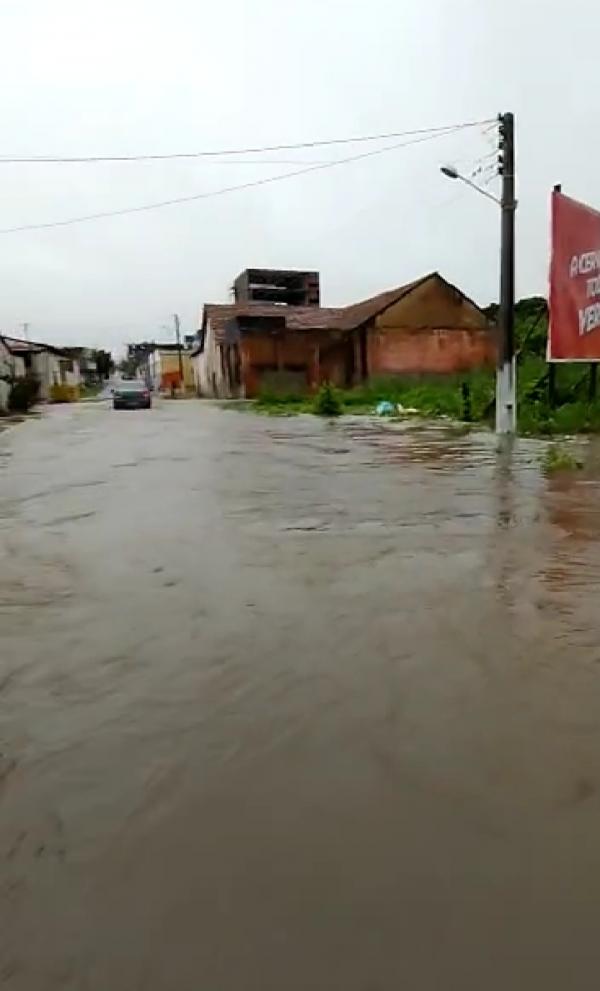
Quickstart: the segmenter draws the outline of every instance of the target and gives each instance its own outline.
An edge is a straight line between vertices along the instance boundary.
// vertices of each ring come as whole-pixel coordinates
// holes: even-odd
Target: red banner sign
[[[552,197],[552,247],[550,273],[550,312],[548,346],[548,361],[600,361],[600,213],[554,190]]]

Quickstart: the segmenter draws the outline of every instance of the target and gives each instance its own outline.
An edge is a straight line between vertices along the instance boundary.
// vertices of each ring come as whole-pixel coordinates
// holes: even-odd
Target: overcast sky
[[[185,0],[0,0],[0,155],[103,155],[233,148],[405,130],[494,117],[497,111],[511,109],[517,114],[518,196],[518,294],[545,293],[548,249],[548,196],[555,182],[576,198],[600,204],[600,175],[596,155],[597,88],[596,37],[600,14],[594,0],[545,0],[347,0],[221,0],[217,3]],[[470,171],[493,163],[494,135],[480,128],[362,161],[246,191],[149,212],[49,230],[0,235],[0,330],[11,333],[27,320],[32,339],[120,348],[124,341],[168,335],[160,329],[179,311],[185,331],[195,330],[202,301],[225,302],[234,276],[248,266],[315,268],[321,271],[323,304],[348,303],[437,269],[483,304],[497,298],[499,217],[493,203],[440,175],[439,165],[448,161]],[[195,161],[61,165],[0,165],[0,228],[57,220],[208,191],[295,169],[272,159],[324,161],[363,151],[364,145],[270,155],[266,165]]]

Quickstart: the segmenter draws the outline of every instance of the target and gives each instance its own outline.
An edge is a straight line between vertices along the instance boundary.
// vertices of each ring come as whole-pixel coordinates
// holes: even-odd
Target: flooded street
[[[539,444],[521,440],[512,453],[497,454],[493,436],[453,435],[436,428],[409,430],[362,421],[258,417],[192,402],[164,402],[149,412],[116,413],[99,403],[59,408],[0,434],[0,985],[16,991],[336,991],[581,989],[594,986],[600,905],[600,502],[596,468],[548,480],[539,472]]]

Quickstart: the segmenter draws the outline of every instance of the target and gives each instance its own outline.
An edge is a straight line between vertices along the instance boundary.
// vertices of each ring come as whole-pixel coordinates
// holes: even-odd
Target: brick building
[[[483,311],[470,299],[435,272],[416,281],[346,307],[337,308],[262,302],[238,298],[234,304],[208,304],[204,307],[197,345],[192,354],[196,389],[201,396],[252,397],[263,389],[293,392],[317,388],[324,380],[346,388],[375,377],[456,373],[495,363],[496,334]]]

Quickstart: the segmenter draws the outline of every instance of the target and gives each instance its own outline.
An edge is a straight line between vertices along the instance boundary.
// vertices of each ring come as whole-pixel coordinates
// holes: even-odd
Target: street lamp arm
[[[482,195],[491,200],[500,206],[502,201],[497,197],[491,193],[481,187],[466,177],[460,175],[457,177],[470,187],[477,191]]]
[[[446,177],[453,179],[458,179],[482,195],[496,203],[497,205],[501,205],[501,200],[489,192],[478,185],[470,179],[458,172],[454,167],[448,166],[442,166],[440,170]]]

